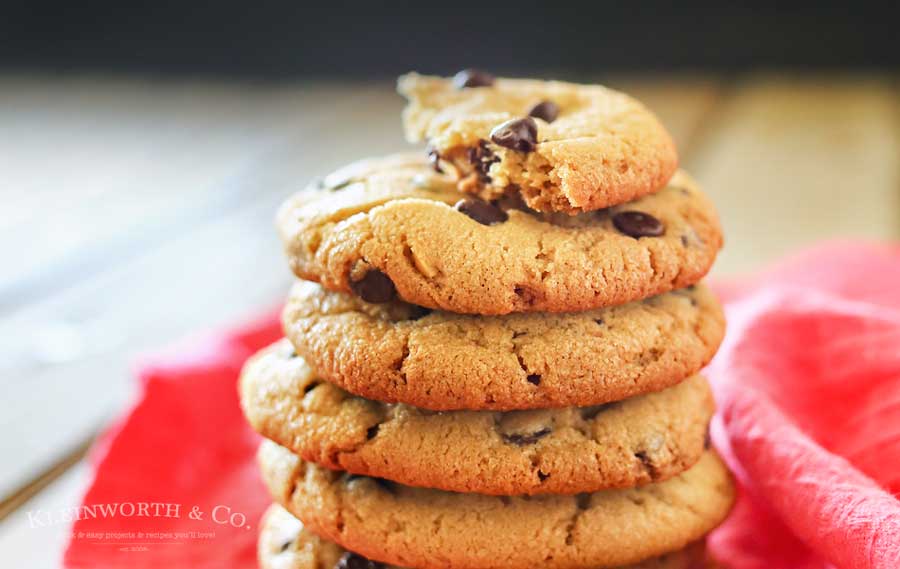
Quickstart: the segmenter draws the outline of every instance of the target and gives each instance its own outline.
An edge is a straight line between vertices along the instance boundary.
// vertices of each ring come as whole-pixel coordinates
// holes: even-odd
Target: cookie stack
[[[241,402],[250,424],[267,439],[258,457],[274,503],[263,523],[258,555],[263,568],[334,569],[386,567],[484,569],[639,567],[682,568],[702,562],[704,536],[724,519],[734,499],[730,474],[709,445],[708,426],[714,406],[708,383],[696,373],[712,358],[725,332],[721,307],[699,280],[709,271],[723,238],[714,208],[687,174],[678,170],[674,143],[656,118],[635,99],[600,86],[496,78],[470,70],[449,79],[408,75],[400,79],[400,91],[410,100],[403,120],[409,140],[428,142],[427,152],[361,161],[341,169],[288,200],[277,221],[291,267],[302,280],[294,286],[283,314],[285,338],[248,361],[241,378]]]

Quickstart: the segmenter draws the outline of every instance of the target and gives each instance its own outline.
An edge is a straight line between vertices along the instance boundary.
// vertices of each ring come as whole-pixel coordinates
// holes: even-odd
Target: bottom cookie
[[[258,557],[260,569],[399,569],[391,565],[386,565],[368,560],[318,536],[304,527],[300,521],[279,505],[272,505],[263,517],[258,546]],[[620,567],[619,569],[700,569],[706,566],[704,541],[693,542],[682,550],[634,564]]]
[[[411,487],[380,479],[334,471],[303,460],[268,440],[261,445],[259,459],[264,479],[275,502],[285,507],[316,533],[369,558],[401,566],[435,569],[582,569],[586,567],[618,567],[676,551],[704,537],[724,520],[734,500],[734,486],[726,466],[713,451],[707,451],[693,467],[666,481],[637,488],[609,490],[571,496],[553,495],[514,497],[465,494]]]

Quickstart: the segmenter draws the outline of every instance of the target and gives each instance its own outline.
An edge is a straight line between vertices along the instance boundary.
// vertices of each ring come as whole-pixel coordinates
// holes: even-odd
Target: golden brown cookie
[[[389,479],[407,485],[495,495],[545,494],[572,494],[616,487],[631,487],[667,479],[694,465],[704,452],[708,424],[715,406],[706,379],[696,375],[669,389],[601,406],[509,412],[463,411],[436,413],[401,404],[387,404],[356,397],[327,382],[321,381],[301,357],[295,356],[289,342],[282,341],[262,351],[245,365],[241,380],[241,403],[249,423],[261,434],[310,461],[352,473]]]
[[[629,96],[598,85],[582,85],[553,81],[504,79],[460,74],[457,80],[412,74],[401,77],[397,88],[410,102],[403,115],[407,138],[412,142],[427,141],[437,168],[453,170],[460,179],[459,189],[489,200],[512,194],[520,196],[534,210],[573,213],[597,210],[630,201],[661,189],[676,171],[678,159],[673,141],[658,119],[644,106]]]
[[[412,304],[459,313],[502,314],[513,312],[570,312],[621,304],[694,284],[708,272],[723,241],[715,209],[688,175],[679,171],[666,188],[639,200],[597,212],[578,215],[541,214],[507,201],[491,203],[469,198],[462,200],[449,177],[435,173],[426,163],[405,155],[355,163],[285,202],[280,211],[277,224],[292,268],[299,277],[321,283],[326,289],[355,294],[370,302],[385,302],[398,298]]]
[[[393,566],[373,561],[351,552],[327,540],[320,538],[304,527],[300,521],[279,505],[272,505],[267,511],[262,519],[258,550],[258,558],[261,569],[400,569]],[[700,569],[705,556],[704,542],[700,541],[689,545],[684,549],[619,569]]]
[[[300,352],[325,379],[363,397],[388,402],[400,402],[431,410],[502,410],[595,405],[669,387],[700,370],[712,358],[722,339],[725,326],[722,310],[712,293],[702,284],[623,305],[576,313],[523,313],[483,317],[428,310],[398,301],[378,304],[368,303],[353,295],[329,292],[314,283],[301,282],[294,286],[283,314],[284,331]]]
[[[350,475],[305,462],[273,442],[265,441],[259,453],[263,477],[276,503],[285,507],[315,533],[365,557],[400,566],[457,569],[577,569],[585,567],[616,567],[677,551],[702,538],[725,518],[734,500],[734,484],[723,462],[710,450],[690,469],[666,481],[633,489],[618,489],[574,496],[500,497],[456,493],[409,487],[374,478]]]

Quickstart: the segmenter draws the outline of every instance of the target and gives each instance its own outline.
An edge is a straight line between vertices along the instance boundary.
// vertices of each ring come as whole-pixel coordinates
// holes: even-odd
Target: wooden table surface
[[[0,380],[4,395],[0,408],[0,558],[4,567],[57,567],[68,527],[30,528],[29,510],[76,505],[89,473],[81,458],[91,439],[133,396],[132,365],[137,354],[171,343],[189,333],[239,321],[279,302],[291,280],[271,223],[277,204],[312,178],[352,159],[403,149],[399,118],[402,102],[387,82],[347,83],[242,84],[133,78],[0,75]],[[806,244],[832,237],[896,238],[900,232],[900,82],[896,75],[758,73],[740,76],[642,76],[590,78],[633,93],[655,110],[674,134],[683,162],[717,203],[726,231],[726,245],[713,274],[728,275],[753,269]]]

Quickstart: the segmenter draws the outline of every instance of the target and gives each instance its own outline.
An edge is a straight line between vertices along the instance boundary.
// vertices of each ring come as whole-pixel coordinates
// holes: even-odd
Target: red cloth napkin
[[[720,408],[713,427],[713,439],[740,479],[741,496],[729,520],[710,537],[710,551],[723,565],[737,569],[900,569],[900,502],[890,494],[900,492],[900,248],[880,245],[831,244],[811,250],[759,275],[716,286],[726,305],[730,325],[724,345],[708,371]],[[153,359],[141,370],[142,395],[126,416],[103,437],[91,454],[97,472],[77,517],[63,563],[69,568],[255,568],[255,537],[259,517],[269,501],[258,478],[254,458],[258,438],[245,425],[239,413],[235,384],[241,363],[250,353],[281,336],[276,317],[272,314],[238,331],[209,337]],[[117,505],[115,515],[103,516],[97,505]],[[177,517],[154,516],[177,506]],[[140,502],[148,504],[140,516]]]

